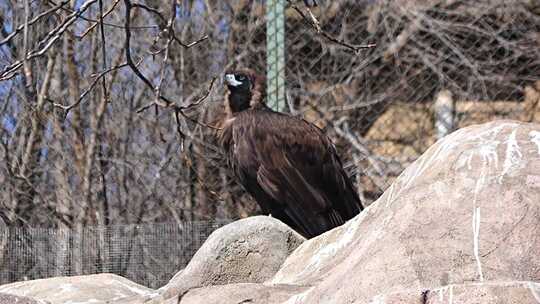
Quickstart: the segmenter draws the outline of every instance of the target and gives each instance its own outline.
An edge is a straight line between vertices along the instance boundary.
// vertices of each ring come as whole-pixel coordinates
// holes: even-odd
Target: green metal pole
[[[285,0],[266,0],[266,15],[267,59],[267,105],[276,111],[281,111],[285,109],[285,13]]]

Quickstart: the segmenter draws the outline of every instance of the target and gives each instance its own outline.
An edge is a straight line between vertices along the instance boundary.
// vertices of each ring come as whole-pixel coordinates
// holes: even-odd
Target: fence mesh
[[[80,229],[32,228],[22,227],[0,227],[0,243],[3,250],[0,263],[0,284],[18,281],[53,277],[105,273],[114,273],[151,288],[159,288],[169,281],[174,274],[184,268],[212,231],[230,222],[224,221],[207,221],[187,222],[182,224],[170,223],[161,223],[134,225],[113,225],[106,227],[93,227],[87,226]]]
[[[539,46],[540,18],[538,5],[527,1],[320,1],[319,6],[311,9],[321,25],[322,31],[352,46],[375,43],[375,47],[355,52],[316,33],[313,26],[293,11],[288,11],[286,41],[288,89],[296,112],[325,129],[335,141],[357,177],[359,191],[367,204],[377,198],[404,169],[440,137],[458,128],[491,120],[504,118],[539,122],[540,58]]]
[[[250,67],[264,74],[267,62],[276,63],[276,72],[267,74],[279,92],[282,88],[281,63],[285,62],[285,94],[288,111],[320,126],[336,145],[365,205],[374,202],[401,172],[440,137],[457,128],[501,118],[540,123],[540,7],[536,1],[504,0],[459,1],[353,0],[317,1],[318,7],[309,7],[322,32],[315,27],[305,4],[315,1],[285,1],[284,37],[272,36],[268,44],[266,1],[180,1],[175,10],[176,38],[187,43],[208,35],[208,39],[188,49],[174,43],[168,52],[157,52],[166,45],[165,21],[169,18],[162,0],[143,0],[154,12],[140,8],[132,12],[131,52],[142,73],[153,82],[164,76],[162,93],[184,107],[201,98],[211,79],[234,67]],[[101,48],[97,6],[91,5],[45,54],[30,61],[28,71],[34,70],[34,86],[27,86],[22,75],[0,83],[0,142],[0,216],[8,226],[1,229],[0,283],[51,276],[109,272],[120,274],[148,286],[157,288],[181,268],[210,232],[224,222],[196,222],[220,218],[238,218],[257,213],[257,206],[235,181],[216,142],[216,130],[204,125],[218,126],[224,117],[223,86],[216,86],[199,106],[190,107],[177,125],[168,109],[147,107],[148,111],[137,111],[155,99],[154,90],[147,87],[127,67],[106,75],[109,102],[101,107],[101,83],[90,89],[101,69]],[[24,56],[23,42],[38,51],[53,30],[84,1],[72,1],[73,7],[56,11],[31,24],[26,43],[21,34],[10,40],[6,36],[25,21],[23,6],[0,3],[0,70]],[[120,1],[106,2],[106,61],[108,67],[125,61],[125,9]],[[49,1],[30,1],[31,19],[51,9]],[[84,93],[86,97],[67,114],[52,103],[72,104]],[[48,99],[38,106],[32,87],[38,87]],[[355,46],[372,43],[376,47],[354,51]]]

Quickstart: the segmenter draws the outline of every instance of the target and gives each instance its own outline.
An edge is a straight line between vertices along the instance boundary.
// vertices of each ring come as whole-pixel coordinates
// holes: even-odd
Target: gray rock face
[[[30,297],[36,299],[48,301],[53,304],[68,303],[90,303],[94,304],[107,303],[119,303],[131,298],[147,296],[153,292],[153,290],[137,284],[129,280],[113,274],[98,274],[94,275],[67,277],[58,277],[54,278],[19,282],[0,286],[0,292],[17,296]],[[33,303],[31,302],[20,302],[23,303]]]
[[[446,285],[470,282],[507,281],[540,281],[540,126],[506,121],[500,121],[461,129],[439,141],[405,171],[380,199],[355,218],[344,225],[302,244],[286,261],[281,269],[269,283],[313,286],[298,303],[365,303],[377,295],[388,294],[409,289],[428,289]]]
[[[12,295],[10,294],[0,293],[0,304],[48,304],[49,302],[42,300],[38,300],[28,297]]]
[[[181,304],[235,304],[239,303],[260,304],[279,304],[283,303],[295,295],[303,292],[307,288],[303,287],[286,285],[278,286],[266,286],[261,284],[249,283],[234,284],[211,286],[190,290],[182,299]]]
[[[256,216],[236,221],[213,232],[203,246],[199,249],[185,269],[180,272],[165,286],[160,289],[162,297],[166,299],[180,295],[193,288],[211,285],[219,285],[231,283],[259,283],[271,278],[278,270],[290,253],[306,239],[277,219],[265,216]]]
[[[376,297],[368,304],[442,304],[455,303],[466,304],[489,303],[518,303],[522,304],[529,303],[533,304],[540,303],[540,284],[532,282],[488,282],[484,283],[478,283],[455,285],[451,285],[431,290],[423,290],[405,291]]]

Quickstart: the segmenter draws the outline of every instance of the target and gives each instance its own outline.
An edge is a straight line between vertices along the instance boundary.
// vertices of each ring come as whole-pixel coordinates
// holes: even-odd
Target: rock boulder
[[[366,303],[375,296],[411,289],[429,290],[452,284],[495,281],[540,281],[540,126],[508,121],[500,121],[461,129],[440,140],[404,171],[384,195],[358,216],[344,225],[302,244],[286,261],[269,284],[292,284],[312,287],[298,303]]]
[[[169,283],[160,289],[161,296],[165,299],[181,295],[193,288],[211,285],[219,285],[233,283],[260,283],[272,277],[279,270],[285,259],[306,239],[275,218],[264,216],[256,216],[237,221],[220,228],[213,232],[207,240],[194,256],[186,268],[173,277]]]
[[[117,303],[124,302],[124,300],[148,296],[152,294],[153,290],[137,284],[129,280],[119,276],[111,274],[98,274],[92,275],[66,277],[58,277],[46,279],[34,280],[14,283],[0,286],[0,293],[4,293],[16,296],[27,297],[48,302],[53,304],[74,303],[90,303],[94,304]],[[33,303],[31,302],[20,302],[23,303]],[[34,302],[37,303],[47,303],[45,302]]]
[[[12,295],[13,294],[0,293],[0,304],[47,304],[51,303],[43,300],[37,300],[29,297]]]

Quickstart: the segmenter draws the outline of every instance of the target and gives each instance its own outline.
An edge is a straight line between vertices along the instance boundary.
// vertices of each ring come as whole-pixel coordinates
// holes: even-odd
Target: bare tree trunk
[[[194,181],[196,183],[194,188],[195,194],[195,200],[199,210],[200,214],[206,217],[211,218],[215,218],[216,210],[216,203],[208,199],[207,187],[204,183],[208,183],[207,173],[208,173],[207,169],[208,163],[202,156],[204,153],[199,145],[195,144],[193,148],[195,156],[193,159],[197,162],[194,167],[196,178]]]
[[[70,30],[65,37],[65,63],[67,75],[69,103],[72,104],[76,102],[79,98],[80,93],[79,92],[81,85],[81,78],[77,66],[77,62],[75,56],[75,51],[76,47],[73,34]],[[85,143],[84,124],[81,115],[81,110],[79,106],[70,111],[71,118],[70,119],[70,133],[73,132],[71,139],[74,150],[75,163],[74,166],[79,176],[82,176],[84,169],[84,165],[85,151],[84,147]]]
[[[100,267],[100,271],[107,273],[111,271],[109,257],[110,247],[109,221],[110,217],[109,206],[109,201],[107,195],[107,186],[106,173],[108,170],[107,162],[103,160],[108,158],[103,153],[102,146],[99,149],[99,156],[100,160],[97,162],[99,169],[101,181],[100,180],[101,188],[98,197],[98,210],[96,215],[98,227],[97,229],[99,236],[99,246],[98,244]]]
[[[35,170],[39,167],[40,145],[42,141],[44,126],[41,120],[44,103],[50,87],[51,78],[56,60],[56,55],[54,51],[49,54],[44,77],[39,93],[35,90],[33,84],[27,87],[28,100],[33,100],[37,98],[33,112],[30,118],[30,131],[24,147],[17,173],[22,178],[18,180],[18,186],[16,190],[17,195],[14,210],[20,224],[25,223],[29,218],[30,212],[35,206],[34,198],[37,194],[35,191],[34,185],[39,178],[39,170]],[[31,76],[31,70],[27,71]]]

